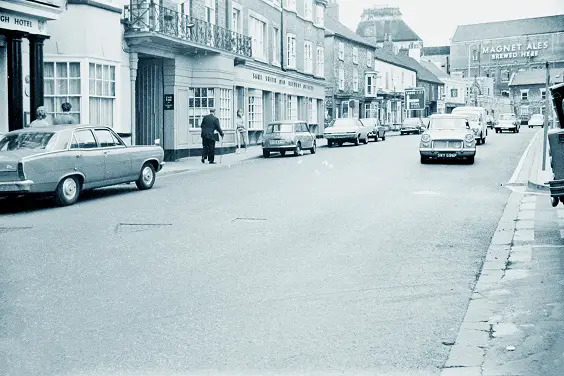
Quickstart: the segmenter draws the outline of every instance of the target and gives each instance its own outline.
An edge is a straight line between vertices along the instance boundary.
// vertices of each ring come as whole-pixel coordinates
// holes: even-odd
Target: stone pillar
[[[138,65],[138,55],[135,51],[129,54],[130,66],[130,80],[131,110],[131,145],[136,145],[136,81]]]
[[[23,34],[15,32],[11,32],[6,35],[8,47],[7,51],[8,65],[8,111],[9,131],[20,129],[24,128],[23,109],[23,84],[22,61],[22,40]]]
[[[43,106],[44,102],[44,68],[43,45],[45,39],[48,39],[48,37],[36,35],[32,35],[27,37],[30,43],[30,105],[31,121],[36,120],[36,111],[38,107]]]

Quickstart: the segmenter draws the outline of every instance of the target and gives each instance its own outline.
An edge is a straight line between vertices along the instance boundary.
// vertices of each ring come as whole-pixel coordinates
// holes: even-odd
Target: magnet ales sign
[[[545,41],[543,42],[517,43],[500,45],[492,45],[483,47],[481,52],[485,55],[491,55],[491,60],[496,60],[509,59],[521,57],[534,57],[539,56],[539,52],[549,48],[549,43]]]

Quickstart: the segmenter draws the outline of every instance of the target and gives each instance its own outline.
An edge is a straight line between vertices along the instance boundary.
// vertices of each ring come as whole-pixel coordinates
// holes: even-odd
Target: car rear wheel
[[[150,189],[153,187],[156,177],[155,168],[150,162],[146,162],[143,166],[139,177],[136,182],[137,189],[144,190]]]
[[[314,140],[312,148],[310,150],[311,154],[315,154],[316,152],[317,147],[316,142],[315,140]]]
[[[80,182],[76,176],[68,176],[60,181],[55,193],[55,198],[57,205],[62,206],[66,206],[74,204],[78,199],[80,192]]]
[[[270,151],[263,149],[263,157],[265,158],[269,158],[270,156]]]

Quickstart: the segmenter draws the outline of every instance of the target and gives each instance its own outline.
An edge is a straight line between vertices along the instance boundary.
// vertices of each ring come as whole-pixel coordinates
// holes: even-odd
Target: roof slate
[[[419,62],[422,66],[428,70],[438,78],[447,78],[449,77],[447,73],[443,71],[433,63],[428,61],[423,61],[423,60]]]
[[[407,65],[413,68],[417,73],[417,78],[418,80],[436,84],[441,85],[445,84],[434,74],[414,59],[408,56],[397,55],[396,57],[402,62]]]
[[[503,38],[507,37],[529,35],[560,32],[564,32],[564,14],[552,16],[502,21],[458,26],[452,39],[452,43],[480,40],[495,38]]]
[[[376,47],[369,41],[354,32],[338,21],[330,17],[326,16],[324,22],[326,31],[325,32],[325,36],[331,36],[336,35],[363,45],[369,48],[375,49]]]
[[[445,55],[450,55],[450,46],[437,46],[433,47],[424,47],[422,50],[422,55],[424,56]]]
[[[376,34],[375,38],[377,43],[385,42],[387,39],[387,35],[390,34],[395,42],[416,41],[420,41],[422,40],[402,19],[398,19],[394,20],[375,20],[361,21],[357,27],[357,33],[364,36],[374,38],[374,30]]]
[[[530,70],[528,71],[519,71],[512,75],[511,79],[508,86],[515,86],[538,85],[542,85],[546,83],[546,70]],[[562,82],[562,78],[557,78],[553,75],[551,75],[551,84]]]

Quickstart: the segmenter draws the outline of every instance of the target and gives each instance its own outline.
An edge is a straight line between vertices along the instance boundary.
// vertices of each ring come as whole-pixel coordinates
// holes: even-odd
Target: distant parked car
[[[528,123],[529,128],[532,128],[536,126],[544,127],[544,115],[540,114],[533,114],[530,119]]]
[[[400,128],[400,135],[411,134],[419,134],[424,132],[425,128],[426,128],[422,118],[405,118]]]
[[[476,151],[476,143],[474,134],[466,117],[465,116],[450,114],[437,114],[431,116],[430,124],[428,128],[421,137],[419,150],[422,164],[426,163],[431,159],[466,159],[470,164],[474,163]]]
[[[144,190],[152,188],[155,182],[156,174],[163,166],[164,152],[161,146],[126,146],[122,139],[110,128],[101,126],[81,125],[21,129],[7,133],[0,141],[0,196],[8,196],[30,194],[54,194],[57,203],[62,206],[71,205],[77,201],[81,191],[96,188],[124,183],[135,182],[139,189]]]
[[[521,122],[519,121],[514,113],[504,113],[499,116],[497,124],[495,125],[495,129],[496,133],[500,133],[505,130],[510,131],[514,133],[518,133],[520,129]]]
[[[267,127],[262,145],[263,153],[263,157],[268,158],[272,152],[277,152],[284,156],[288,152],[292,152],[297,156],[303,155],[303,150],[308,150],[315,155],[317,146],[315,135],[311,133],[307,124],[303,121],[281,121],[279,122],[270,123]]]
[[[478,145],[486,143],[487,135],[488,134],[487,127],[487,113],[485,108],[481,107],[470,107],[463,106],[453,109],[452,114],[457,114],[466,116],[473,131]]]
[[[372,127],[366,126],[357,118],[338,118],[333,121],[328,128],[325,129],[324,134],[324,138],[326,138],[329,147],[333,146],[335,143],[342,147],[344,142],[348,142],[353,143],[358,146],[362,142],[367,145],[369,138],[368,134],[374,129]]]
[[[376,142],[380,139],[384,141],[386,139],[385,132],[386,134],[386,129],[385,127],[381,125],[380,120],[377,118],[362,118],[364,119],[360,119],[360,120],[364,125],[369,127],[372,128],[372,131],[368,133],[368,137],[374,139],[375,143]]]

